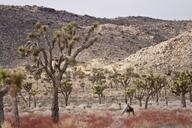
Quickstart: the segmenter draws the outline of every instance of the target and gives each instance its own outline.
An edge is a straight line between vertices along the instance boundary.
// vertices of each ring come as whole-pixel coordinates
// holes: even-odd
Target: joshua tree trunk
[[[58,123],[59,119],[59,108],[58,95],[58,87],[55,85],[53,89],[53,93],[52,106],[52,119],[54,123]]]
[[[130,106],[132,103],[133,97],[131,96],[129,99]]]
[[[127,95],[123,96],[125,97],[125,102],[127,105],[128,100]]]
[[[83,91],[84,93],[85,91],[85,86],[82,87]]]
[[[31,105],[31,95],[29,95],[28,100],[28,106],[30,109]]]
[[[101,95],[98,95],[99,99],[99,104],[101,104]]]
[[[4,101],[4,96],[7,94],[8,90],[8,89],[9,88],[5,87],[1,89],[0,92],[0,128],[3,126],[1,126],[4,121],[4,104],[3,99]]]
[[[156,104],[159,105],[159,93],[157,91],[156,96]]]
[[[165,102],[168,107],[168,98],[167,93],[167,89],[165,87]]]
[[[33,95],[33,103],[35,108],[36,108],[37,102],[35,95],[34,97]]]
[[[183,107],[186,107],[186,102],[185,93],[182,93],[181,98],[181,102]]]
[[[190,102],[192,102],[192,87],[190,87],[189,96]]]
[[[158,92],[159,97],[162,97],[162,91],[160,89],[159,94]]]
[[[13,114],[15,122],[15,128],[20,128],[20,121],[19,116],[18,103],[18,96],[16,93],[15,96],[13,98]]]
[[[115,85],[116,90],[118,90],[118,84],[116,82]]]
[[[3,100],[3,96],[0,96],[0,128],[3,127],[1,125],[3,124],[4,120],[4,107]]]
[[[148,107],[149,96],[147,96],[145,102],[145,109],[149,108]]]
[[[139,104],[141,108],[142,106],[142,99],[139,99]]]
[[[166,96],[165,98],[166,106],[168,106],[168,97]]]
[[[68,102],[69,96],[67,96],[69,95],[65,96],[65,105],[68,106]]]

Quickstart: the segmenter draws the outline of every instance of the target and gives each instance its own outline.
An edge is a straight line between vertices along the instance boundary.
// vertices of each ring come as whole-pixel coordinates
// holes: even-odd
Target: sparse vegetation
[[[150,18],[140,17],[117,18],[113,19],[91,17],[86,15],[82,16],[47,8],[34,6],[17,7],[13,6],[4,6],[0,5],[0,11],[4,15],[0,15],[0,45],[0,66],[6,66],[0,68],[0,128],[102,128],[117,128],[126,127],[130,128],[187,127],[192,127],[192,108],[192,85],[191,52],[192,32],[190,30],[192,25],[192,21],[174,21],[158,20]],[[120,115],[122,108],[128,104],[134,108],[136,115],[127,117]],[[96,20],[101,21],[102,25],[92,24]],[[180,109],[180,100],[182,106],[185,108]],[[78,22],[68,22],[72,19]],[[21,56],[14,56],[17,52]],[[43,24],[35,21],[43,21]],[[27,32],[27,39],[24,38]],[[32,30],[32,24],[35,25]],[[183,34],[176,36],[182,32]],[[145,104],[143,109],[143,101]]]
[[[112,115],[107,113],[106,112],[104,116],[99,116],[96,114],[87,114],[75,115],[71,114],[71,115],[66,114],[62,114],[60,118],[60,122],[56,125],[52,123],[51,118],[50,118],[46,116],[38,115],[34,115],[33,117],[29,116],[25,116],[21,118],[21,128],[39,128],[43,127],[50,128],[61,128],[59,127],[66,128],[77,128],[81,127],[86,128],[96,128],[101,127],[99,128],[114,127],[119,127],[119,126],[127,128],[139,128],[164,127],[169,128],[178,126],[182,128],[191,127],[192,122],[191,122],[190,118],[192,118],[192,114],[191,110],[182,110],[162,111],[158,110],[154,109],[156,110],[143,110],[139,112],[138,112],[136,116],[131,116],[128,118],[115,118],[115,115]],[[6,122],[3,126],[5,128],[12,128],[10,122]]]
[[[132,79],[138,77],[138,74],[134,73],[134,69],[132,68],[128,68],[122,73],[118,72],[118,70],[114,68],[113,67],[114,74],[109,77],[115,82],[113,83],[119,84],[123,87],[125,100],[126,105],[128,101],[128,97],[127,99],[128,96],[126,92],[128,87],[129,87],[131,82],[132,82]]]
[[[145,109],[149,108],[148,107],[148,102],[151,96],[152,96],[160,91],[165,85],[165,81],[166,81],[165,77],[162,77],[158,75],[159,76],[154,76],[154,75],[151,71],[151,73],[146,75],[142,75],[141,78],[138,79],[134,81],[134,82],[137,87],[138,88],[139,88],[145,91]]]

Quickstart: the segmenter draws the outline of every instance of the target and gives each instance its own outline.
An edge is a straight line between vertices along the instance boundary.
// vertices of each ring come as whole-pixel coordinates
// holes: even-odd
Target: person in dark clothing
[[[129,114],[129,116],[131,112],[134,116],[135,114],[133,106],[132,108],[128,103],[126,107],[122,112],[121,114],[122,116],[125,112]]]

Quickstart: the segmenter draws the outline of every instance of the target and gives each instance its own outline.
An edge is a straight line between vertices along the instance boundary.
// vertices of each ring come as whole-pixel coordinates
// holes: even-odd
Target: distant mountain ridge
[[[142,48],[152,46],[160,43],[176,36],[192,28],[192,21],[169,21],[156,19],[145,17],[121,17],[112,19],[102,18],[98,18],[86,15],[82,16],[71,13],[64,11],[58,11],[54,9],[44,7],[32,6],[12,6],[0,5],[0,66],[15,66],[20,65],[23,61],[16,52],[17,47],[21,45],[26,42],[26,33],[27,33],[33,30],[33,24],[39,21],[45,24],[49,25],[50,28],[58,28],[71,21],[76,21],[79,25],[84,26],[90,26],[93,22],[98,21],[101,23],[100,29],[102,36],[97,43],[94,44],[91,48],[86,51],[82,53],[79,59],[83,61],[91,59],[102,59],[108,62],[114,62],[122,60],[126,58],[130,55],[136,52]]]

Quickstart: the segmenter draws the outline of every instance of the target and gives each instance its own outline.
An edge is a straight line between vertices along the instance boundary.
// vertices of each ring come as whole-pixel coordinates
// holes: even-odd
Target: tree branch
[[[95,38],[89,41],[87,42],[89,43],[86,43],[81,46],[73,53],[72,57],[75,58],[76,58],[79,53],[88,48],[92,45],[95,44],[93,43],[97,41],[97,38]]]
[[[1,96],[3,96],[7,94],[9,89],[6,85],[5,87],[1,88],[0,91]]]

